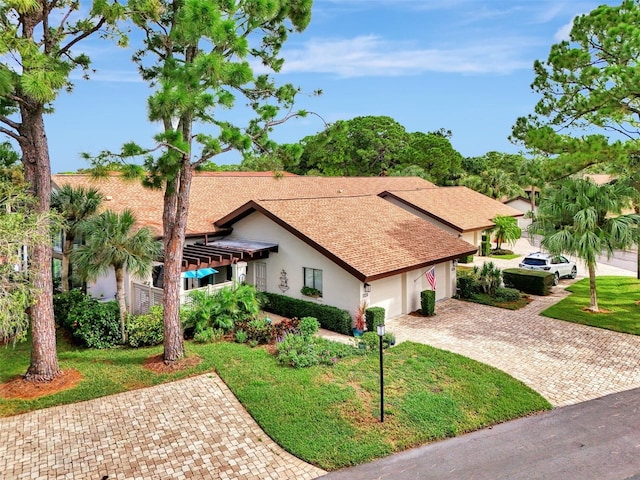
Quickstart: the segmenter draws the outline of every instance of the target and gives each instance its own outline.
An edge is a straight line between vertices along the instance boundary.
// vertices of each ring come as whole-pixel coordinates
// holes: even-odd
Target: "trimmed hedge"
[[[519,268],[503,269],[503,279],[505,287],[511,288],[515,288],[523,292],[535,295],[545,296],[550,294],[554,281],[555,274],[551,272],[535,271]]]
[[[488,256],[490,252],[491,248],[491,239],[490,234],[484,234],[482,235],[481,248],[480,248],[482,257],[483,256]]]
[[[336,307],[298,299],[283,295],[265,292],[266,303],[263,308],[269,312],[291,318],[314,317],[320,322],[321,327],[335,332],[347,335],[351,335],[352,331],[352,321],[351,314],[347,311]]]
[[[431,316],[435,315],[435,298],[436,292],[432,290],[425,290],[421,292],[421,309],[423,315]]]
[[[474,255],[467,255],[469,256],[460,257],[458,260],[459,263],[465,263],[463,264],[472,263],[474,259]]]
[[[386,310],[382,307],[370,307],[365,311],[366,318],[366,322],[367,330],[371,332],[377,332],[377,325],[385,323]]]

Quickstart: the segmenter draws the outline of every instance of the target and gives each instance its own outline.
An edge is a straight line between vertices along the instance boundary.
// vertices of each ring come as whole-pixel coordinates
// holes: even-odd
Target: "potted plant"
[[[309,297],[316,298],[323,296],[321,291],[317,289],[312,287],[304,286],[301,290],[301,294]]]
[[[354,314],[354,320],[353,333],[354,337],[361,337],[364,332],[366,325],[366,316],[367,302],[363,301],[356,310]]]

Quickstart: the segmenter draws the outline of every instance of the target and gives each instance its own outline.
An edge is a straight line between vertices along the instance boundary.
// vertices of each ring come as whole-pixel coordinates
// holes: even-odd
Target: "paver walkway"
[[[22,479],[188,479],[314,479],[325,472],[300,460],[284,451],[262,431],[216,374],[206,374],[200,376],[66,406],[56,407],[0,419],[0,476],[3,480]]]
[[[430,318],[405,315],[387,321],[387,330],[395,334],[398,342],[409,340],[430,345],[464,355],[502,370],[522,381],[541,394],[555,406],[564,406],[596,398],[613,393],[640,387],[640,337],[543,317],[538,313],[568,294],[559,287],[552,296],[538,297],[524,309],[511,311],[452,299],[437,303],[435,316]]]

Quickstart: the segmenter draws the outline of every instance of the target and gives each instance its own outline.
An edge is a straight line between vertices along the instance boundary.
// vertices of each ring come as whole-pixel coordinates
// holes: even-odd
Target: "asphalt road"
[[[498,480],[529,480],[536,479],[559,480],[640,480],[640,389],[635,389],[506,423],[459,437],[423,446],[363,465],[330,473],[320,478],[324,480]]]

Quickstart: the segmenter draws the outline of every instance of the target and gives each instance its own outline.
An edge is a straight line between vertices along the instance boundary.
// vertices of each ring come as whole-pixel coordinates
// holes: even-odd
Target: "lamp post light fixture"
[[[382,424],[384,421],[384,387],[383,364],[383,337],[385,333],[385,324],[377,324],[377,333],[379,337],[379,341],[380,377],[380,420]]]

